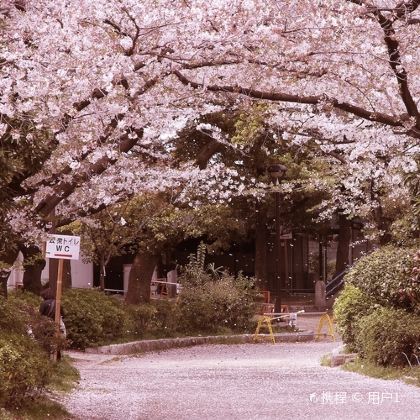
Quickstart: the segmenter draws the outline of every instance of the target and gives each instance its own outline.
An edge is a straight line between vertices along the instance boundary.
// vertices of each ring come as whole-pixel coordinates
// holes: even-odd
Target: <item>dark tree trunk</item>
[[[8,297],[7,290],[7,282],[10,275],[10,271],[6,270],[0,270],[0,296],[2,296],[6,298]]]
[[[150,286],[153,273],[154,270],[158,261],[158,257],[154,254],[148,253],[138,253],[135,257],[130,271],[128,288],[126,298],[126,303],[133,304],[146,303],[150,302]]]
[[[391,241],[392,237],[390,230],[391,221],[385,217],[383,210],[382,204],[380,198],[380,196],[376,190],[375,192],[375,185],[373,180],[371,180],[370,187],[370,193],[372,202],[375,203],[376,201],[376,205],[373,210],[373,216],[377,229],[381,233],[379,237],[379,242],[382,247],[387,244]]]
[[[11,267],[17,258],[18,256],[19,250],[14,247],[10,249],[4,250],[0,253],[0,261]],[[10,273],[10,269],[4,269],[0,271],[0,295],[1,295],[7,298],[7,283]]]
[[[51,290],[53,290],[55,296],[56,290],[58,271],[58,263],[59,259],[50,258],[49,263],[49,286]],[[64,260],[63,267],[63,271],[62,286],[63,290],[70,289],[72,284],[71,273],[71,260]]]
[[[106,268],[105,264],[104,257],[105,256],[101,255],[99,261],[99,283],[100,289],[102,292],[105,288],[105,279],[106,275],[105,272]]]
[[[23,285],[23,289],[38,295],[40,294],[42,285],[41,282],[41,274],[46,265],[46,261],[42,256],[41,251],[38,247],[34,246],[21,246],[20,249],[24,257],[24,266]]]
[[[196,159],[196,162],[200,169],[204,169],[206,168],[211,157],[215,154],[223,150],[223,146],[215,141],[212,140],[207,143],[199,152]]]
[[[379,242],[381,246],[385,246],[386,245],[391,241],[392,237],[391,233],[390,232],[390,220],[385,217],[383,213],[383,209],[381,204],[379,204],[374,210],[374,216],[377,229],[382,233],[379,238]]]
[[[268,237],[267,220],[267,216],[265,206],[261,205],[257,205],[256,212],[255,239],[255,275],[258,287],[262,290],[267,290],[268,286],[267,277],[267,243]]]
[[[349,249],[351,241],[351,221],[348,220],[345,215],[339,214],[339,229],[337,249],[336,260],[336,265],[335,270],[334,277],[344,271],[349,264]]]

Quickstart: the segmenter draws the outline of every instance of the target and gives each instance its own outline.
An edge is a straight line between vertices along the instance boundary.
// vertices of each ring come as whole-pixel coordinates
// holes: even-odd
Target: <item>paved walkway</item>
[[[64,404],[77,419],[190,419],[334,419],[408,419],[418,419],[420,411],[420,389],[397,381],[378,380],[343,371],[338,368],[321,367],[319,363],[320,358],[339,344],[329,342],[304,343],[260,344],[199,346],[131,357],[78,354],[76,364],[80,370],[82,379],[79,388],[64,400]]]

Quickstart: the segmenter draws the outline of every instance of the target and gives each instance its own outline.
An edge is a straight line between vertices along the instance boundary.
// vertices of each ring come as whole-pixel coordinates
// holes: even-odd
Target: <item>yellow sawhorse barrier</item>
[[[276,320],[285,319],[289,318],[289,321],[294,314],[296,320],[296,314],[285,312],[280,313],[265,313],[262,315],[260,315],[254,336],[254,341],[258,341],[260,330],[264,326],[268,328],[269,334],[271,340],[274,345],[275,343],[275,337],[273,331],[272,325],[272,321]]]
[[[269,333],[269,337],[273,344],[275,344],[275,337],[273,332],[272,323],[273,320],[283,319],[287,319],[291,320],[294,314],[294,320],[296,320],[297,314],[308,315],[317,315],[320,313],[312,312],[304,312],[303,310],[296,313],[267,313],[260,315],[256,329],[254,335],[254,341],[258,341],[260,333],[261,328],[266,327]],[[335,336],[333,323],[333,319],[327,312],[321,314],[321,316],[319,320],[315,335],[316,338],[323,336],[331,337],[334,342],[335,340]],[[327,326],[327,332],[322,333],[322,330],[325,325]]]
[[[318,324],[317,330],[314,337],[318,338],[321,336],[327,336],[331,337],[334,342],[335,340],[335,335],[334,331],[333,320],[328,313],[324,313],[321,317]],[[327,325],[327,333],[322,333],[321,331],[325,324]]]
[[[267,329],[268,329],[271,341],[275,344],[275,339],[273,331],[271,322],[274,318],[270,315],[261,315],[258,321],[254,336],[254,341],[258,341],[260,329],[262,328],[264,323],[266,324]]]

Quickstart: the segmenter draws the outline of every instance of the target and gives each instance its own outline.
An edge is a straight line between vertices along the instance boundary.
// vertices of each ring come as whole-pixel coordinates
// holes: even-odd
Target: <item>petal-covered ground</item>
[[[338,346],[338,343],[322,342],[297,343],[199,346],[143,355],[117,357],[87,354],[77,354],[76,365],[81,371],[81,382],[79,388],[64,400],[66,407],[76,418],[85,419],[297,419],[420,419],[420,389],[397,381],[386,381],[366,377],[334,368],[320,366],[320,358]]]

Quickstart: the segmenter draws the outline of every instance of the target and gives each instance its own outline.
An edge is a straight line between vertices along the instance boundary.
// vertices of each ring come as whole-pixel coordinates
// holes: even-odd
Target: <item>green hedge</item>
[[[3,309],[8,308],[2,317],[1,325],[3,320],[3,327],[10,332],[16,332],[22,334],[30,334],[45,351],[50,354],[60,348],[61,349],[65,347],[65,339],[60,337],[55,337],[55,325],[53,320],[39,314],[39,306],[42,300],[40,297],[30,292],[17,291],[10,294],[8,299],[3,301]],[[0,317],[2,314],[2,310],[0,307]]]
[[[129,316],[122,303],[118,301],[115,297],[105,295],[104,293],[97,290],[85,289],[70,289],[65,292],[63,296],[63,317],[67,332],[67,337],[70,342],[71,347],[76,348],[83,349],[90,346],[96,346],[120,338],[126,334],[129,327]]]
[[[184,285],[179,296],[178,305],[180,320],[180,327],[183,331],[190,332],[202,332],[215,333],[227,330],[238,331],[245,331],[249,329],[252,316],[253,316],[255,311],[254,296],[249,286],[249,281],[244,278],[235,279],[231,276],[224,274],[220,279],[216,279],[204,283],[188,284]]]
[[[338,330],[341,335],[344,342],[350,351],[356,351],[356,334],[355,327],[358,321],[363,317],[374,311],[375,305],[371,298],[360,290],[360,289],[350,284],[346,284],[343,290],[335,301],[333,306],[335,320],[337,324]]]
[[[37,395],[43,391],[49,382],[51,374],[51,364],[49,360],[49,355],[39,347],[33,339],[26,335],[12,334],[2,334],[0,337],[0,406],[7,407],[13,406],[14,407],[19,406],[24,400]]]
[[[409,313],[401,309],[385,308],[378,308],[375,311],[359,320],[356,327],[356,345],[362,357],[379,365],[386,366],[399,366],[408,364],[405,354],[410,358],[414,354],[420,355],[420,319],[417,315]]]
[[[398,248],[391,246],[386,246],[362,258],[356,263],[345,277],[346,283],[352,284],[361,290],[365,295],[369,296],[372,300],[381,305],[405,309],[409,311],[419,310],[420,298],[420,283],[416,283],[413,279],[412,271],[414,266],[414,261],[415,249]]]
[[[0,407],[17,407],[29,398],[34,397],[44,390],[50,379],[52,364],[49,355],[49,351],[54,348],[57,344],[52,333],[54,329],[53,322],[39,315],[37,307],[39,300],[27,292],[26,294],[11,294],[9,299],[0,298]]]
[[[151,337],[155,338],[160,337],[167,337],[174,336],[179,329],[179,313],[177,303],[164,300],[156,300],[149,304],[131,305],[127,307],[129,318],[129,322],[127,330],[128,334],[137,336],[142,338],[147,337]]]
[[[173,336],[177,330],[178,322],[177,307],[175,303],[164,301],[157,301],[149,304],[135,305],[126,305],[116,297],[107,295],[97,289],[72,289],[66,291],[63,297],[63,317],[67,331],[67,337],[72,348],[83,349],[123,340],[147,337],[158,337]]]

